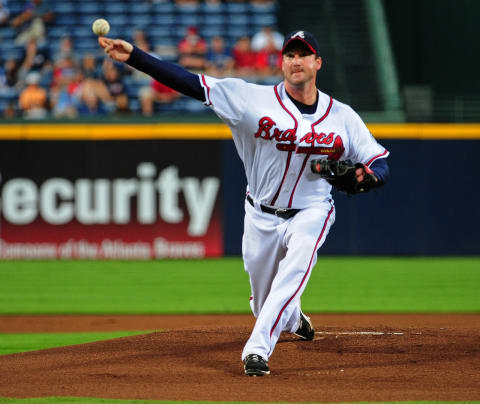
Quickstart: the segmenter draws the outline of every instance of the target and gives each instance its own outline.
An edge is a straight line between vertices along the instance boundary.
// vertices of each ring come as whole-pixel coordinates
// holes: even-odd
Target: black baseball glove
[[[335,188],[340,191],[351,195],[359,193],[364,193],[369,191],[373,188],[377,186],[377,180],[373,173],[373,171],[362,163],[352,163],[350,160],[338,161],[323,159],[315,159],[311,161],[311,169],[313,173],[320,175],[320,177],[326,180]],[[362,171],[357,172],[358,169],[362,169]]]

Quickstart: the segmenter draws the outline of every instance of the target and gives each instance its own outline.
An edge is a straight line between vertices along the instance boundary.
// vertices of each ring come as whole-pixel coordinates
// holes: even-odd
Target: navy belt
[[[267,206],[261,204],[260,207],[263,212],[268,213],[274,215],[283,219],[288,219],[296,215],[300,210],[300,209],[277,208],[274,208]],[[247,195],[247,200],[253,207],[254,205],[253,198],[249,195]]]

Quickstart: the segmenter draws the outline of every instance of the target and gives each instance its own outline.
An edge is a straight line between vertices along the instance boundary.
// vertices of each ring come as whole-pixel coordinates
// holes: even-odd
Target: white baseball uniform
[[[248,184],[242,249],[245,269],[249,275],[252,294],[250,302],[253,313],[257,319],[255,326],[243,350],[242,360],[249,354],[257,354],[268,360],[282,331],[295,332],[300,325],[300,299],[317,259],[317,252],[324,242],[332,224],[335,220],[335,210],[331,194],[331,185],[310,170],[311,159],[326,158],[338,160],[350,160],[370,165],[375,159],[387,157],[388,151],[376,142],[359,116],[348,106],[318,91],[319,98],[316,113],[309,115],[301,113],[287,95],[283,83],[273,86],[251,84],[239,79],[217,79],[200,74],[200,80],[205,92],[206,103],[230,127],[237,150],[244,165]],[[295,216],[287,219],[262,211],[261,205],[274,208],[301,209]]]

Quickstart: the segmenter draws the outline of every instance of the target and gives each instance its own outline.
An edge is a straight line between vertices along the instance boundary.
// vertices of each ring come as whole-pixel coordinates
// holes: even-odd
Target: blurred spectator
[[[12,92],[14,88],[17,83],[18,77],[18,65],[16,59],[9,59],[4,62],[3,66],[0,66],[0,93],[7,94]]]
[[[153,116],[153,105],[155,101],[161,104],[168,104],[173,102],[179,98],[180,94],[174,90],[155,80],[153,80],[150,86],[146,87],[142,87],[139,92],[139,98],[140,98],[142,114],[145,116]]]
[[[115,65],[104,64],[103,76],[103,80],[108,90],[114,104],[115,108],[114,112],[118,112],[122,111],[125,112],[125,110],[128,106],[129,102],[125,84],[124,83],[118,69]]]
[[[38,72],[30,72],[25,79],[27,86],[20,94],[19,101],[19,107],[23,113],[23,116],[27,119],[44,119],[47,115],[47,94],[46,90],[39,86],[39,84],[41,77]]]
[[[91,79],[87,79],[82,82],[78,92],[78,97],[79,101],[78,110],[79,115],[101,115],[105,114],[111,110],[112,103],[108,90],[101,81],[94,81]],[[103,86],[99,84],[101,82]]]
[[[205,3],[208,9],[210,10],[214,9],[221,8],[222,1],[220,0],[205,0]]]
[[[6,119],[11,119],[15,118],[16,115],[15,104],[12,100],[11,102],[9,102],[3,111],[3,118]]]
[[[124,117],[132,115],[132,112],[129,106],[129,100],[127,94],[122,94],[116,98],[115,108],[114,115],[118,117]]]
[[[28,72],[34,70],[39,72],[43,75],[52,70],[52,67],[48,48],[45,46],[38,46],[36,39],[30,39],[27,43],[25,47],[25,55],[19,71],[20,79],[23,80]]]
[[[198,31],[196,27],[189,27],[184,38],[180,42],[178,46],[179,54],[179,64],[188,70],[198,71],[199,72],[204,70],[206,66],[206,59],[207,45],[206,41],[199,36]]]
[[[272,40],[270,40],[262,50],[257,53],[256,58],[256,66],[258,74],[263,77],[272,76],[280,76],[281,70],[281,66],[282,58],[281,51],[277,50]]]
[[[146,34],[143,30],[139,29],[135,29],[132,35],[133,44],[137,47],[145,52],[150,52],[151,48],[149,39],[148,39]]]
[[[73,72],[75,68],[75,64],[73,60],[69,55],[63,58],[56,60],[53,68],[52,79],[50,84],[52,88],[56,87],[59,82],[64,75],[69,75]]]
[[[257,6],[261,6],[270,7],[274,5],[275,4],[275,0],[250,0],[253,5]]]
[[[243,77],[253,76],[256,72],[256,54],[251,50],[249,37],[245,36],[239,39],[235,45],[233,51],[233,55],[236,74]]]
[[[10,13],[10,11],[7,4],[7,0],[0,0],[0,27],[3,26],[7,25],[9,19]]]
[[[214,36],[211,41],[211,45],[207,55],[207,74],[217,77],[223,77],[231,74],[234,66],[234,62],[230,52],[226,49],[223,38],[219,36]]]
[[[146,34],[143,30],[137,29],[132,33],[132,40],[134,45],[145,52],[150,54],[152,56],[157,57],[157,55],[151,51],[150,42]],[[150,76],[128,65],[124,65],[125,73],[132,77],[133,81],[139,81],[147,83],[151,80]]]
[[[54,60],[56,60],[68,58],[75,60],[75,54],[73,42],[72,38],[69,36],[65,36],[60,40],[59,44],[58,49],[55,53],[53,59]]]
[[[104,114],[113,111],[114,107],[114,102],[108,88],[103,81],[99,77],[84,70],[84,77],[78,87],[76,94],[79,101],[78,111],[80,115],[97,114]],[[105,58],[103,71],[106,71],[112,68],[113,64],[112,60]]]
[[[73,70],[65,71],[64,73],[59,79],[55,87],[50,91],[50,101],[52,113],[55,118],[74,118],[78,116],[77,106],[76,91],[78,87],[78,83],[75,82],[76,76],[76,72]]]
[[[17,45],[22,45],[33,39],[37,41],[42,41],[45,39],[46,31],[46,25],[54,20],[54,14],[50,7],[48,0],[33,0],[28,2],[23,12],[18,15],[11,21],[11,25],[19,31],[16,40]]]
[[[274,48],[280,51],[283,45],[284,37],[281,33],[273,30],[271,26],[264,26],[261,31],[257,33],[252,37],[251,46],[253,51],[257,52],[262,50],[268,45],[272,45],[269,43],[273,43]]]
[[[199,3],[199,0],[174,0],[175,4],[179,7],[184,8],[194,8],[198,7]]]
[[[82,59],[81,66],[82,72],[84,76],[84,77],[97,79],[100,75],[99,70],[100,70],[98,66],[97,65],[96,59],[94,55],[90,53],[86,53]]]
[[[7,91],[10,87],[7,83],[7,77],[5,67],[7,63],[6,61],[4,64],[5,65],[0,65],[0,94],[7,92],[6,89]]]

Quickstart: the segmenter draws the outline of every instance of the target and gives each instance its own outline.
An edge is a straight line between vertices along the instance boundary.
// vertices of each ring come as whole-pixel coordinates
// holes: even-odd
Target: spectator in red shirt
[[[233,51],[233,56],[235,65],[236,75],[246,77],[255,75],[256,71],[256,54],[251,50],[250,43],[250,37],[244,36],[239,39],[235,45]]]
[[[196,72],[200,72],[204,70],[206,65],[207,42],[199,36],[198,31],[196,27],[189,27],[184,38],[180,42],[178,46],[179,56],[179,64],[188,70]]]
[[[263,77],[272,76],[279,76],[281,72],[281,68],[282,58],[281,52],[277,50],[275,44],[270,40],[263,49],[258,52],[256,56],[256,66],[258,74]]]
[[[163,104],[168,104],[173,102],[179,98],[180,94],[174,90],[167,86],[155,80],[154,79],[149,87],[142,87],[139,92],[139,98],[140,98],[142,114],[145,116],[153,116],[153,103],[156,102]]]

